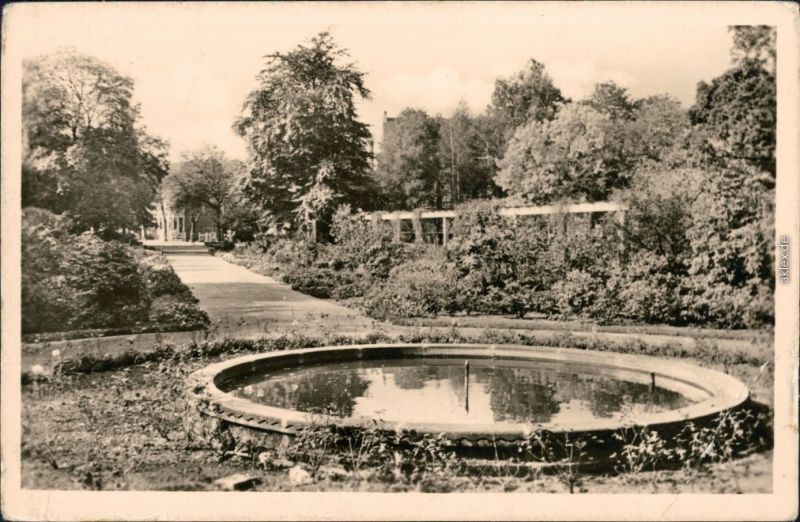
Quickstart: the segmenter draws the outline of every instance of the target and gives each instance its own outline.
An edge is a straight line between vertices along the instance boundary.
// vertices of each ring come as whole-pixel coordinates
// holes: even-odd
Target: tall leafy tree
[[[288,53],[274,53],[267,56],[266,66],[258,75],[259,86],[246,97],[242,116],[235,122],[234,128],[248,143],[250,154],[249,174],[245,186],[247,195],[276,222],[298,225],[310,217],[328,219],[336,207],[345,203],[364,208],[371,203],[370,152],[367,144],[371,136],[367,126],[358,120],[356,98],[367,98],[371,95],[364,83],[364,75],[354,65],[341,62],[348,54],[336,45],[329,33],[323,32]]]
[[[149,224],[152,219],[150,211],[158,186],[167,169],[166,144],[148,135],[139,124],[139,109],[132,101],[133,81],[96,59],[68,50],[26,61],[23,66],[23,143],[22,206],[38,206],[68,216],[77,231],[93,228],[101,235],[112,236],[122,230]]]
[[[518,127],[530,121],[542,122],[553,118],[558,110],[559,106],[566,101],[547,73],[543,64],[535,60],[531,59],[526,69],[515,74],[509,78],[496,80],[489,112],[503,123],[507,137]]]
[[[430,207],[441,208],[444,197],[446,181],[441,168],[439,153],[440,131],[438,122],[423,110],[408,108],[402,111],[387,128],[384,135],[375,176],[387,206],[392,209],[411,209],[419,207]]]
[[[732,33],[734,46],[732,52],[732,57],[734,64],[741,64],[748,61],[754,61],[761,64],[770,74],[775,74],[776,60],[776,41],[777,35],[776,28],[771,26],[731,26],[728,30]]]
[[[444,176],[448,179],[448,201],[452,206],[467,200],[495,195],[497,188],[493,182],[494,162],[488,151],[487,137],[483,133],[492,130],[483,128],[480,121],[471,115],[465,103],[461,101],[451,118],[440,118],[440,137],[439,154]]]
[[[636,108],[636,104],[632,99],[626,88],[623,87],[611,81],[596,84],[593,91],[584,103],[598,111],[608,115],[613,119],[632,119]]]
[[[207,147],[185,155],[183,161],[177,164],[165,181],[171,195],[171,203],[174,208],[185,210],[189,213],[191,225],[191,237],[194,238],[194,226],[204,211],[208,211],[213,217],[218,238],[222,238],[222,231],[225,213],[232,201],[236,183],[242,176],[245,167],[241,162],[227,158],[223,152],[215,147]]]
[[[732,53],[733,67],[709,83],[701,82],[698,86],[696,101],[689,113],[698,130],[707,134],[706,149],[708,156],[707,160],[718,165],[735,164],[746,164],[769,175],[764,181],[769,187],[774,184],[775,168],[776,110],[775,41],[774,28],[757,26],[753,27],[732,27],[734,42]]]
[[[732,326],[754,326],[770,322],[773,317],[773,304],[775,140],[776,125],[775,28],[759,26],[730,28],[733,34],[732,67],[709,83],[700,82],[695,104],[690,110],[694,131],[701,139],[701,162],[708,173],[697,206],[694,224],[689,233],[694,254],[690,270],[693,283],[693,308],[702,320],[714,321]]]
[[[542,204],[564,199],[595,201],[606,199],[614,190],[626,186],[630,176],[632,161],[626,150],[625,129],[614,122],[609,116],[583,104],[570,104],[562,109],[552,121],[540,123],[533,121],[517,129],[511,140],[496,177],[496,182],[511,195],[518,196],[531,203]]]
[[[500,78],[496,80],[491,102],[487,109],[486,114],[478,119],[483,155],[489,160],[487,164],[493,171],[492,176],[497,175],[497,164],[506,152],[509,142],[517,129],[529,123],[542,123],[553,119],[561,106],[568,102],[546,72],[543,64],[531,58],[527,68],[507,78]]]
[[[647,165],[655,165],[660,170],[666,168],[680,168],[691,161],[687,156],[687,141],[690,137],[690,124],[688,113],[681,105],[680,101],[668,95],[655,95],[636,101],[631,117],[632,121],[624,123],[629,128],[628,137],[632,145],[630,153],[636,157],[639,169]]]

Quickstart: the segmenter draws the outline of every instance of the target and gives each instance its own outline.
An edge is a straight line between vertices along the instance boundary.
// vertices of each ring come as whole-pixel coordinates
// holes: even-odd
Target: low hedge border
[[[85,339],[123,335],[155,333],[185,332],[189,331],[204,330],[208,328],[208,324],[198,323],[190,325],[183,325],[176,323],[163,323],[136,327],[119,327],[96,329],[87,329],[59,332],[54,332],[32,333],[22,335],[22,342],[27,344]]]

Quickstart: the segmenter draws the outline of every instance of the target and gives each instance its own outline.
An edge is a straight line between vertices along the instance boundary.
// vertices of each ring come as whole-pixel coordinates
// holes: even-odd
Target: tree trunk
[[[162,241],[167,241],[167,236],[168,226],[164,204],[162,199],[160,203],[160,208],[162,216]]]

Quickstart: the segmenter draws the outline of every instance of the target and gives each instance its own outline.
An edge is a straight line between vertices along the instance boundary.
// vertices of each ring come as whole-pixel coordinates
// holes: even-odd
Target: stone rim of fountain
[[[441,423],[381,421],[382,429],[412,436],[425,433],[442,434],[452,440],[471,442],[486,440],[501,440],[510,441],[526,439],[534,431],[543,430],[555,433],[587,434],[612,431],[628,426],[646,426],[653,429],[671,430],[691,421],[707,419],[740,406],[749,399],[749,390],[741,381],[724,373],[683,362],[649,356],[556,347],[500,344],[450,344],[417,343],[407,344],[346,345],[271,352],[238,357],[210,365],[189,375],[188,393],[201,414],[256,430],[292,435],[315,422],[311,413],[256,403],[221,390],[224,383],[271,368],[283,368],[312,363],[411,357],[490,359],[561,362],[578,366],[602,367],[605,373],[624,372],[629,378],[632,373],[650,378],[654,375],[659,387],[684,392],[689,388],[705,395],[704,399],[681,408],[638,416],[634,423],[624,424],[616,420],[598,419],[559,424],[509,423]],[[345,427],[365,427],[374,421],[373,417],[355,418],[330,417],[336,424]]]

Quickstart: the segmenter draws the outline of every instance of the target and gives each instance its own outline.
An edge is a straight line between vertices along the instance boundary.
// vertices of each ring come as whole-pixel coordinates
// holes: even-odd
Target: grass
[[[459,316],[443,316],[430,318],[394,319],[393,323],[405,326],[450,326],[531,330],[580,331],[592,332],[653,335],[665,336],[688,337],[695,339],[703,339],[707,338],[755,341],[773,335],[770,330],[733,330],[660,325],[603,325],[588,321],[570,321],[550,320],[542,318],[516,318],[500,316]]]

